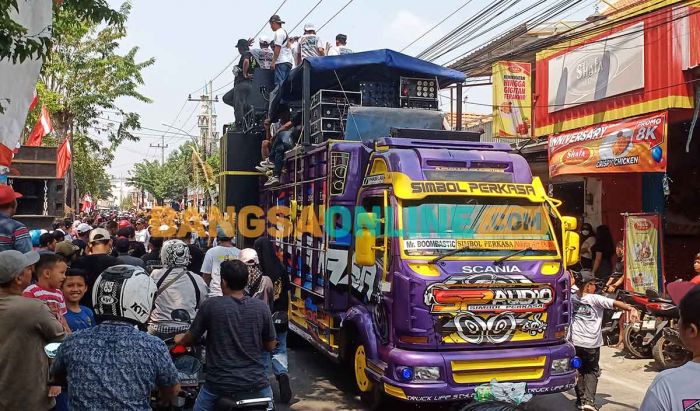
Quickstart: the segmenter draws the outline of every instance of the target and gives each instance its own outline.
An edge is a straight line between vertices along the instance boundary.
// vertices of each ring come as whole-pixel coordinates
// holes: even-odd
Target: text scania
[[[492,273],[520,273],[521,271],[519,267],[514,265],[508,266],[462,266],[462,272],[471,274]]]

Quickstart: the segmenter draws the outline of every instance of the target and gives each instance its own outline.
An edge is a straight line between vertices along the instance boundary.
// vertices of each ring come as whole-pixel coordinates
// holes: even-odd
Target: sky
[[[198,97],[205,83],[222,71],[236,56],[235,43],[237,39],[252,37],[264,25],[263,34],[271,35],[267,20],[283,0],[236,1],[232,0],[132,0],[132,10],[127,23],[128,36],[120,44],[123,51],[138,47],[137,62],[155,57],[155,64],[143,70],[144,84],[139,90],[153,101],[149,105],[128,98],[117,102],[123,110],[138,112],[141,116],[141,126],[149,128],[141,130],[141,141],[121,145],[108,172],[115,177],[127,177],[134,164],[145,159],[160,159],[161,150],[148,146],[161,142],[161,132],[153,130],[169,130],[162,123],[171,124],[192,134],[199,134],[196,124],[199,108],[196,102],[186,102],[188,96]],[[348,35],[348,46],[356,51],[386,48],[401,50],[440,21],[465,4],[465,0],[418,1],[414,0],[353,0],[340,14],[318,33],[324,41],[333,41],[337,32]],[[304,22],[312,22],[319,27],[346,4],[349,0],[323,0],[307,18],[300,21],[319,0],[287,0],[278,13],[286,23],[285,27],[292,35],[301,33]],[[535,0],[524,0],[506,11],[499,20],[493,20],[494,29],[480,37],[461,46],[451,54],[437,60],[437,64],[444,64],[513,27],[527,17],[521,10],[535,4]],[[468,4],[404,52],[412,56],[421,52],[458,25],[470,19],[492,0],[470,0]],[[229,87],[220,88],[233,80],[230,66],[212,83],[220,102],[216,104],[218,131],[225,123],[233,122],[233,109],[220,101]],[[465,112],[488,113],[491,109],[482,105],[491,103],[490,89],[486,87],[465,88]],[[580,19],[593,12],[596,0],[586,0],[567,16],[567,20]],[[189,140],[187,136],[168,133],[165,137],[166,155]],[[108,0],[113,7],[119,7],[122,1]],[[449,98],[443,110],[449,112]],[[555,2],[548,0],[542,7]],[[183,133],[171,128],[172,133]]]

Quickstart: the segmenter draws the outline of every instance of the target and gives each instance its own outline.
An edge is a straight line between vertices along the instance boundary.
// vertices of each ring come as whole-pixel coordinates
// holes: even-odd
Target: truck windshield
[[[551,229],[549,217],[543,204],[516,198],[457,197],[439,196],[417,201],[405,201],[402,205],[402,242],[405,253],[412,256],[436,256],[457,249],[464,248],[456,256],[490,256],[499,257],[519,250],[532,249],[522,253],[523,256],[557,256],[556,238]]]

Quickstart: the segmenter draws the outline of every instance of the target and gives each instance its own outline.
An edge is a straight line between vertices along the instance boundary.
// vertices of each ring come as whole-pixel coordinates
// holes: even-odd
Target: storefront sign
[[[531,134],[532,95],[531,88],[531,67],[529,63],[501,61],[494,64],[492,69],[494,117],[493,122],[493,136],[503,138],[529,138]]]
[[[595,125],[566,133],[550,136],[548,145],[549,153],[549,169],[551,177],[568,174],[622,173],[635,172],[664,172],[666,168],[666,156],[667,112]]]
[[[626,289],[643,294],[648,289],[660,292],[660,281],[663,277],[660,270],[660,219],[658,214],[637,214],[635,215],[626,215],[624,224],[625,234],[624,240],[625,260]]]
[[[585,103],[596,101],[612,96],[639,89],[644,87],[644,22],[634,25],[554,58],[548,62],[549,71],[548,82],[548,109],[550,113]]]

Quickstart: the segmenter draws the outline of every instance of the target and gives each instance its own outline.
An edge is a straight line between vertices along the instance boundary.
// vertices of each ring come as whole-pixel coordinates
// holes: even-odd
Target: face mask
[[[590,233],[590,231],[586,230],[582,230],[581,233],[583,235],[589,235]]]

